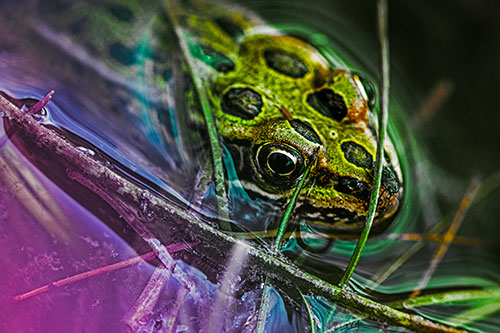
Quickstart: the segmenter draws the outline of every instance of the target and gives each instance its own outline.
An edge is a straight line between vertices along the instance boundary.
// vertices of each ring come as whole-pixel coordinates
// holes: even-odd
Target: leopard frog
[[[94,56],[100,57],[106,66],[106,75],[126,84],[120,77],[133,78],[137,73],[137,50],[141,48],[142,60],[151,61],[153,68],[146,80],[147,84],[157,88],[167,104],[183,98],[204,97],[215,120],[217,131],[222,143],[229,153],[242,186],[250,198],[258,198],[283,204],[287,202],[306,169],[311,170],[300,193],[294,212],[296,219],[323,230],[357,233],[361,229],[367,210],[373,174],[376,144],[376,106],[373,87],[361,77],[345,68],[335,67],[311,44],[303,38],[287,35],[271,27],[250,11],[232,5],[197,0],[185,1],[143,2],[128,0],[73,5],[71,20],[61,23],[72,32],[71,39],[82,45],[91,44]],[[393,143],[388,138],[384,144],[385,153],[382,182],[375,224],[390,220],[396,213],[403,195],[402,174]],[[147,25],[136,22],[151,22],[162,38],[136,38],[133,30]],[[176,72],[189,72],[198,89],[189,88],[181,89]],[[172,77],[170,84],[166,84],[167,76]]]

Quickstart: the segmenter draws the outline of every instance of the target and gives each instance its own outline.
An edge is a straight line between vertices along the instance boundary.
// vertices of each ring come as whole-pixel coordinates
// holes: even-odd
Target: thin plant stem
[[[279,250],[288,222],[294,207],[298,196],[309,174],[311,167],[308,167],[304,173],[297,186],[295,189],[293,194],[285,210],[276,238],[274,243],[273,252],[275,252]]]
[[[48,291],[52,289],[60,287],[95,276],[110,272],[146,261],[149,261],[157,257],[154,251],[113,264],[78,274],[56,281],[35,289],[13,297],[14,302],[21,301]],[[167,246],[167,250],[171,252],[175,252],[184,250],[189,248],[193,245],[185,243],[186,244],[174,244]]]
[[[494,287],[495,288],[479,289],[469,289],[430,294],[413,298],[407,299],[403,301],[389,304],[399,308],[400,307],[410,308],[435,305],[450,304],[480,300],[493,300],[500,301],[500,288]]]
[[[363,249],[366,243],[376,212],[381,184],[383,165],[383,159],[384,145],[388,120],[389,86],[389,78],[390,74],[389,70],[389,48],[387,30],[387,0],[378,0],[378,16],[379,36],[381,44],[381,52],[382,64],[381,68],[382,74],[381,105],[381,109],[378,117],[379,129],[377,141],[377,145],[375,169],[373,180],[373,185],[370,198],[368,211],[363,229],[354,251],[340,281],[339,286],[344,289],[348,285],[349,281],[360,258]]]
[[[310,332],[312,333],[317,333],[315,319],[313,310],[311,306],[305,296],[300,289],[301,288],[297,288],[297,290],[299,293],[306,307],[306,310],[309,318],[310,326]]]
[[[282,219],[280,225],[275,241],[272,247],[272,255],[276,255],[280,248],[283,237],[290,217],[296,202],[298,196],[305,182],[308,177],[313,162],[306,170],[302,176],[294,191],[286,208]],[[265,324],[269,309],[269,301],[271,288],[270,281],[268,277],[266,277],[264,284],[263,292],[260,305],[257,323],[256,332],[263,333],[265,329]]]
[[[421,249],[423,248],[426,243],[425,240],[421,239],[414,244],[398,257],[395,261],[383,266],[379,271],[372,276],[371,280],[368,284],[368,288],[374,289],[382,283],[394,272],[412,257]],[[440,220],[429,229],[428,233],[438,233],[442,231],[446,228],[447,223],[449,219],[445,217]]]

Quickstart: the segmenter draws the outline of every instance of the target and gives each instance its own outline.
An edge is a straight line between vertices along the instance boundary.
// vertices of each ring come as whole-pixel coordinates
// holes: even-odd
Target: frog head
[[[234,63],[230,70],[220,73],[214,78],[209,90],[210,101],[217,120],[219,132],[232,155],[242,185],[251,196],[280,201],[290,198],[305,169],[310,168],[309,176],[299,195],[295,213],[299,219],[312,226],[324,229],[355,232],[360,230],[367,213],[373,175],[376,145],[374,117],[370,115],[370,97],[358,76],[344,69],[331,68],[323,56],[312,46],[296,38],[283,35],[255,34],[243,38],[233,58]],[[401,174],[397,157],[389,138],[384,145],[385,153],[383,175],[375,224],[388,219],[397,211],[402,194]]]

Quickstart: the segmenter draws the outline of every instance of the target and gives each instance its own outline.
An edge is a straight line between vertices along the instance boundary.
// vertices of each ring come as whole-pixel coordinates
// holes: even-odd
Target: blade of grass
[[[309,166],[304,173],[296,188],[295,189],[293,194],[287,206],[280,225],[274,244],[273,248],[273,252],[278,252],[281,247],[281,243],[283,239],[288,222],[295,205],[297,198],[310,172],[311,166]]]
[[[416,129],[422,126],[426,122],[430,120],[437,112],[443,104],[449,97],[452,93],[454,88],[453,82],[447,79],[443,79],[438,82],[429,95],[426,99],[422,107],[413,118],[412,123],[412,128]]]
[[[368,238],[369,233],[375,217],[382,177],[384,145],[388,120],[388,111],[390,79],[389,58],[389,49],[387,27],[387,0],[378,0],[378,18],[379,36],[381,44],[381,54],[382,64],[381,69],[382,73],[381,102],[381,109],[378,116],[379,128],[377,143],[376,159],[372,190],[371,192],[368,211],[363,229],[354,251],[340,281],[339,286],[342,288],[346,288],[357,264],[360,258],[363,249]]]
[[[308,177],[311,167],[315,163],[313,162],[306,170],[302,176],[294,191],[286,208],[282,219],[278,231],[275,241],[271,249],[272,255],[276,255],[280,248],[281,244],[288,222],[296,202],[298,196],[305,182]],[[265,332],[265,324],[269,309],[269,300],[271,288],[270,284],[270,279],[266,277],[264,284],[263,292],[260,305],[257,323],[256,332],[261,333]]]
[[[424,306],[448,304],[453,304],[463,302],[482,300],[500,300],[500,288],[496,287],[484,289],[471,289],[451,291],[439,293],[435,293],[395,302],[388,303],[388,305],[398,308],[412,308]]]
[[[376,273],[372,276],[371,281],[367,288],[374,289],[384,281],[395,271],[407,261],[425,245],[425,239],[423,238],[419,240],[408,249],[397,259],[395,261],[384,266]],[[499,187],[500,187],[500,170],[498,170],[484,180],[481,184],[471,203],[471,206],[478,203]],[[438,234],[444,230],[448,220],[452,218],[452,212],[451,212],[441,219],[428,230],[426,234],[433,235]],[[466,238],[463,241],[464,244],[475,246],[479,246],[480,240]],[[439,243],[443,241],[444,237],[443,235],[439,241]],[[452,242],[456,241],[458,237],[455,237]],[[400,235],[395,235],[399,237]]]
[[[310,331],[311,333],[315,333],[317,332],[315,318],[313,310],[311,307],[311,306],[305,296],[300,289],[301,288],[297,288],[297,290],[299,293],[306,307],[307,314],[308,314],[310,325]]]

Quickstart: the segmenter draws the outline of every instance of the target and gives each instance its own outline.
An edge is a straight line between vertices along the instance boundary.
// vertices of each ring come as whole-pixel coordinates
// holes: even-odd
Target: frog
[[[106,67],[105,74],[125,87],[139,74],[141,66],[152,69],[143,76],[145,83],[157,92],[148,97],[168,106],[156,111],[158,119],[170,109],[168,103],[183,104],[196,126],[177,127],[183,131],[199,132],[204,122],[200,117],[200,105],[195,100],[204,98],[214,120],[221,145],[229,154],[240,183],[250,199],[272,202],[284,207],[292,196],[301,179],[308,169],[308,175],[298,195],[294,210],[294,219],[312,227],[330,232],[358,234],[362,229],[367,212],[374,171],[377,120],[376,89],[362,76],[332,63],[304,36],[290,35],[272,27],[252,11],[232,4],[203,0],[180,1],[175,0],[151,1],[147,5],[131,0],[112,0],[98,3],[80,2],[72,5],[72,15],[63,15],[60,24],[70,30],[72,40],[81,45],[89,46],[91,56],[101,59],[94,67],[102,73],[100,62]],[[393,140],[388,137],[384,143],[383,175],[374,225],[387,224],[395,217],[403,197],[403,176]],[[181,152],[184,146],[178,135],[175,139],[171,129],[162,131],[164,141],[176,145]],[[186,116],[178,109],[173,116],[178,124]],[[154,26],[155,34],[150,34],[149,25]],[[136,29],[145,33],[130,33]]]
[[[318,229],[333,232],[358,233],[364,226],[372,185],[377,142],[376,101],[373,84],[347,68],[339,68],[328,62],[324,55],[304,38],[288,35],[271,28],[257,17],[240,9],[213,6],[204,1],[190,1],[188,5],[170,6],[170,12],[174,13],[180,38],[185,39],[193,68],[202,78],[202,93],[206,95],[217,124],[218,134],[230,153],[241,184],[250,197],[272,202],[286,202],[290,200],[297,185],[307,169],[311,169],[298,196],[294,211],[296,219]],[[374,226],[391,220],[398,210],[403,194],[402,172],[393,142],[388,138],[384,143],[384,154],[382,180]]]

